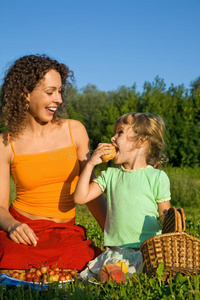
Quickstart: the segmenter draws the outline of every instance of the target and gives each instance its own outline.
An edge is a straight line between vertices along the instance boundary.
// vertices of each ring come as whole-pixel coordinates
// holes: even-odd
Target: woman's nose
[[[55,102],[59,103],[60,105],[62,102],[62,95],[59,93],[58,92],[55,98]]]

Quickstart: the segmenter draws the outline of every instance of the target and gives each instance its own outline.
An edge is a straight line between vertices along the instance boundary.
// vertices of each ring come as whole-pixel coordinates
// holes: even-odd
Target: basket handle
[[[170,209],[165,211],[165,216],[163,222],[162,233],[181,232],[185,231],[186,228],[185,223],[186,218],[185,215],[183,208],[179,208],[171,207]]]

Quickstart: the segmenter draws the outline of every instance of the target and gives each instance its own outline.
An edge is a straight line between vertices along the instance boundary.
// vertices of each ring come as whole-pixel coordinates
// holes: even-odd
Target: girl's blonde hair
[[[147,164],[151,165],[155,168],[158,168],[160,164],[162,164],[167,161],[167,160],[164,154],[165,146],[164,136],[165,132],[165,125],[163,120],[160,116],[151,114],[144,113],[140,113],[136,112],[137,113],[128,113],[123,115],[115,121],[114,130],[115,131],[124,124],[132,127],[133,131],[136,135],[136,140],[139,140],[141,137],[148,142],[149,147],[148,148],[146,160]]]

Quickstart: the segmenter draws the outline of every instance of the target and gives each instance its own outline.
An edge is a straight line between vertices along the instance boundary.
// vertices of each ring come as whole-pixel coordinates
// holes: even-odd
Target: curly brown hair
[[[52,59],[44,54],[42,55],[30,55],[24,56],[15,61],[13,65],[9,68],[7,72],[2,86],[2,90],[1,97],[3,109],[2,108],[5,124],[7,127],[8,131],[13,138],[15,138],[22,132],[26,125],[26,120],[27,106],[28,102],[26,98],[27,98],[28,93],[32,92],[41,79],[42,80],[47,72],[53,69],[59,73],[61,77],[62,85],[62,94],[67,87],[72,86],[68,79],[69,77],[73,82],[73,72],[64,64]],[[51,122],[60,124],[60,112],[56,111]],[[64,104],[62,103],[61,107],[64,107]]]
[[[147,163],[155,168],[157,168],[161,165],[168,161],[168,158],[164,155],[165,145],[164,137],[165,133],[165,125],[164,121],[160,116],[146,113],[132,112],[134,113],[128,113],[123,115],[116,120],[114,127],[114,131],[118,130],[124,124],[128,124],[132,126],[133,131],[136,135],[136,141],[142,136],[148,143],[148,150],[146,159]]]

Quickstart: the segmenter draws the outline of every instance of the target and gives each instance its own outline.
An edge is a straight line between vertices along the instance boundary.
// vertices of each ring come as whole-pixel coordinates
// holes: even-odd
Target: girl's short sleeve
[[[156,201],[158,203],[160,203],[165,201],[169,201],[171,199],[170,186],[170,182],[169,178],[165,172],[161,170],[160,169],[159,175],[157,180]]]
[[[102,171],[97,178],[93,179],[93,183],[94,182],[98,183],[100,188],[101,188],[101,189],[103,193],[106,189],[107,185],[107,173],[109,172],[105,171]]]

